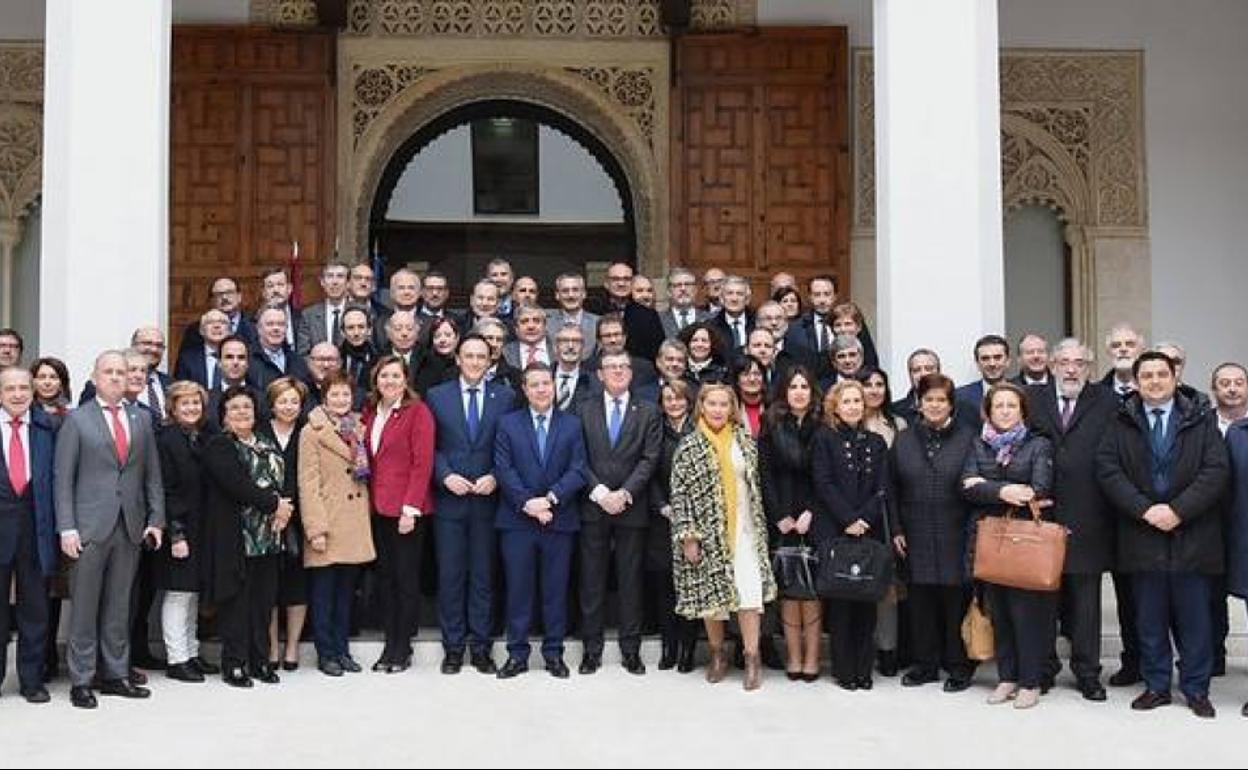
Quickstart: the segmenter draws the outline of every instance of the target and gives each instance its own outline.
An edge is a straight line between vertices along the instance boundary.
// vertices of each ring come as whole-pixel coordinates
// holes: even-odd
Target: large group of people
[[[160,328],[135,329],[128,348],[101,352],[76,401],[65,364],[43,351],[28,364],[20,332],[0,328],[0,582],[17,600],[0,603],[0,682],[15,624],[19,691],[28,702],[48,702],[47,681],[61,673],[60,627],[73,706],[95,709],[98,695],[147,698],[147,671],[194,684],[216,674],[234,688],[276,683],[299,666],[299,639],[308,618],[319,672],[334,678],[362,671],[349,645],[362,575],[368,574],[385,646],[371,670],[395,675],[410,668],[426,576],[434,575],[445,676],[465,667],[506,680],[529,671],[531,635],[539,633],[545,671],[566,679],[565,636],[576,631],[584,646],[577,673],[590,676],[603,666],[610,585],[622,668],[643,676],[642,637],[652,627],[662,636],[658,669],[690,673],[703,630],[709,647],[705,680],[717,684],[741,667],[745,690],[759,689],[769,666],[796,682],[819,681],[828,633],[831,677],[845,691],[871,690],[877,673],[914,688],[940,680],[950,694],[970,689],[975,668],[960,631],[973,598],[992,618],[998,681],[986,702],[1030,709],[1055,685],[1058,635],[1070,639],[1069,668],[1084,699],[1107,700],[1101,669],[1101,581],[1112,573],[1122,642],[1121,666],[1109,686],[1144,685],[1130,707],[1146,711],[1170,703],[1176,646],[1179,690],[1195,715],[1211,718],[1210,679],[1224,673],[1228,594],[1248,596],[1248,370],[1234,362],[1216,367],[1209,396],[1183,380],[1184,350],[1171,342],[1150,347],[1130,324],[1115,325],[1104,342],[1110,371],[1097,379],[1092,350],[1078,339],[986,334],[968,347],[981,377],[957,387],[934,350],[918,348],[907,359],[907,393],[895,399],[861,310],[837,295],[834,278],[775,274],[766,301],[754,304],[749,280],[712,267],[700,276],[677,266],[666,277],[666,307],[655,308],[655,282],[621,261],[608,267],[601,297],[591,297],[583,276],[568,272],[555,279],[553,311],[540,307],[538,283],[496,258],[469,290],[468,308],[455,312],[445,275],[397,269],[382,303],[371,267],[330,261],[321,271],[322,302],[292,307],[290,276],[281,268],[261,276],[260,306],[247,313],[240,283],[226,276],[211,283],[209,308],[183,334],[170,377]],[[973,579],[977,523],[1030,508],[1068,532],[1060,590],[1032,590]],[[878,543],[899,566],[882,598],[826,598],[772,566],[776,551],[822,554],[837,540]],[[198,642],[207,617],[220,640],[220,660],[209,661]],[[493,657],[497,628],[505,628],[506,659]],[[151,653],[153,611],[165,659]]]

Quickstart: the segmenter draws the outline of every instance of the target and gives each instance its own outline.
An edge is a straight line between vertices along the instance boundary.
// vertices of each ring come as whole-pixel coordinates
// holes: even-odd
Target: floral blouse
[[[249,444],[237,439],[235,443],[240,461],[257,487],[264,490],[271,490],[280,495],[282,491],[285,472],[285,462],[280,449],[268,438],[255,433],[253,443]],[[282,539],[280,534],[274,530],[274,516],[251,506],[244,506],[240,512],[245,554],[248,558],[276,554],[282,551]]]

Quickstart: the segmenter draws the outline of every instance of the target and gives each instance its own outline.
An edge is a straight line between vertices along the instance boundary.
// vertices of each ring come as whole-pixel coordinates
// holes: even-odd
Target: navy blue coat
[[[1225,439],[1230,460],[1231,484],[1226,512],[1227,520],[1227,587],[1230,594],[1248,599],[1248,419],[1240,419],[1227,428]]]
[[[445,480],[450,474],[458,474],[471,481],[494,472],[495,435],[500,418],[513,409],[514,395],[509,387],[498,381],[483,383],[480,395],[481,419],[476,441],[471,441],[468,436],[466,417],[458,378],[431,387],[426,396],[426,403],[436,423],[436,441],[434,457],[434,485],[437,516],[458,520],[474,512],[486,515],[492,514],[496,505],[493,496],[470,495],[458,496],[446,489]]]
[[[40,409],[32,409],[29,433],[31,468],[31,493],[33,497],[37,559],[40,569],[45,576],[52,576],[56,570],[58,540],[53,489],[53,471],[55,451],[55,428],[52,419]],[[18,540],[18,527],[0,526],[0,560],[11,562],[16,552]],[[7,465],[0,451],[0,506],[14,495],[10,485]],[[8,601],[6,587],[4,601]],[[0,412],[0,418],[8,415]]]
[[[579,493],[587,485],[588,475],[585,441],[580,420],[572,415],[553,409],[547,435],[545,463],[540,460],[532,416],[528,409],[512,411],[501,419],[495,439],[494,466],[500,492],[495,524],[498,529],[509,530],[543,527],[522,510],[528,500],[553,492],[559,503],[553,507],[554,519],[547,527],[552,531],[573,532],[580,529]]]

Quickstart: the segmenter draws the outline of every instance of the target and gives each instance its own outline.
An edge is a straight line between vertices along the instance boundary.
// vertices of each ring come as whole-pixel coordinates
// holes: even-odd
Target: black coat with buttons
[[[963,584],[967,579],[965,564],[971,507],[961,494],[961,473],[975,432],[955,419],[944,429],[933,430],[920,422],[899,434],[892,449],[893,490],[900,521],[899,534],[905,534],[909,580],[912,584],[951,586]]]
[[[817,432],[812,453],[812,472],[816,499],[819,505],[816,518],[824,517],[830,524],[831,537],[841,535],[848,526],[861,519],[869,525],[868,536],[885,541],[885,515],[892,516],[887,488],[890,476],[888,450],[885,440],[876,433],[849,427],[834,428],[824,427]],[[893,529],[897,528],[894,517],[889,526]]]

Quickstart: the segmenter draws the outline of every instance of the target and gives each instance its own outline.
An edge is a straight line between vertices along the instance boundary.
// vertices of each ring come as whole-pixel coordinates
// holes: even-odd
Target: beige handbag
[[[995,654],[995,642],[993,626],[987,614],[983,612],[978,598],[972,600],[961,624],[961,636],[969,659],[977,661],[986,661],[992,659]]]

